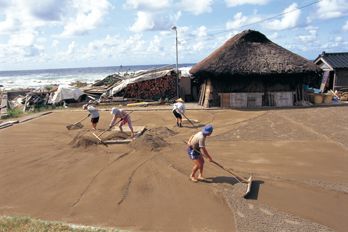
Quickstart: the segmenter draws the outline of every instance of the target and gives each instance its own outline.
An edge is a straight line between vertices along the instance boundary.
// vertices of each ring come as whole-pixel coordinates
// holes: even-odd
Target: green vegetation
[[[60,107],[52,106],[34,106],[33,110],[28,111],[24,113],[23,114],[23,110],[18,108],[19,109],[12,109],[8,108],[7,111],[7,118],[14,118],[25,115],[26,114],[31,114],[48,111],[58,109],[60,110],[65,109],[72,109],[70,108],[65,108],[61,106]]]
[[[23,113],[21,109],[7,109],[7,117],[10,118],[14,118],[19,117]]]
[[[50,86],[45,86],[44,89],[48,91],[52,90],[54,88]]]
[[[124,71],[123,77],[126,77],[130,75],[134,75],[136,73],[134,71],[130,73],[127,73],[130,71],[130,67],[125,73]],[[121,76],[120,72],[123,66],[121,65],[120,64],[120,68],[117,74],[120,76]]]
[[[51,232],[61,231],[68,232],[109,232],[113,231],[114,232],[119,230],[114,229],[90,228],[92,227],[75,226],[75,228],[70,225],[62,223],[56,222],[52,222],[37,220],[30,219],[29,217],[23,216],[17,217],[0,217],[0,231],[12,232],[33,231],[42,232],[40,231]]]

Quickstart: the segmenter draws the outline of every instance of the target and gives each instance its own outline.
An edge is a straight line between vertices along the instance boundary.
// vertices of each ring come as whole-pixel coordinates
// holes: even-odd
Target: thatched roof
[[[282,74],[311,74],[320,73],[321,71],[319,67],[310,61],[272,42],[263,34],[257,31],[250,30],[246,30],[231,38],[223,45],[206,58],[190,69],[190,73],[196,76],[212,76],[219,77],[223,76],[228,77],[232,75],[240,76]]]

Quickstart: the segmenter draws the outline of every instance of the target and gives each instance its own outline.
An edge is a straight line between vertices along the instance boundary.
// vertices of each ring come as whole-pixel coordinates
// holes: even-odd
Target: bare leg
[[[204,179],[202,175],[203,171],[204,163],[204,159],[202,155],[198,156],[198,159],[197,159],[200,164],[198,179],[201,180],[205,180],[205,177]]]
[[[134,136],[134,133],[132,128],[131,130],[131,138],[135,137]]]
[[[190,176],[191,180],[196,182],[198,180],[195,177],[195,173],[196,173],[198,169],[199,171],[198,179],[203,180],[205,179],[202,176],[204,161],[203,157],[201,155],[197,157],[199,158],[195,160],[192,161],[196,164],[195,165],[193,168],[192,172]]]

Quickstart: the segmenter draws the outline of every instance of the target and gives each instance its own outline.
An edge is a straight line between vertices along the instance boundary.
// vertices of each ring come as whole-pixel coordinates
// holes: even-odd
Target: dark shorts
[[[181,114],[177,113],[177,111],[175,110],[173,110],[173,114],[174,114],[176,118],[180,118],[181,119],[182,118]]]
[[[99,117],[95,117],[97,118],[93,118],[92,117],[91,122],[94,124],[99,122]]]
[[[191,147],[187,147],[187,152],[189,156],[189,157],[191,160],[195,160],[199,158],[197,157],[201,154],[199,152],[195,151],[196,150],[189,148]]]

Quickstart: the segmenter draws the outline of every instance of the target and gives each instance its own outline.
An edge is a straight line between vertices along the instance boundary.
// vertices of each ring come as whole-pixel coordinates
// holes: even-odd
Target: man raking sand
[[[205,180],[203,176],[202,177],[203,172],[204,160],[203,155],[200,154],[200,149],[202,149],[202,151],[207,158],[209,162],[213,161],[205,147],[205,141],[206,137],[211,135],[213,131],[213,127],[210,125],[206,125],[204,129],[191,137],[188,142],[187,145],[187,152],[189,156],[189,157],[195,164],[191,173],[190,177],[192,181],[196,182],[200,180],[204,181]],[[195,178],[195,174],[199,169],[198,180]]]
[[[190,137],[189,141],[187,143],[187,152],[190,158],[195,164],[191,173],[190,177],[193,182],[197,182],[200,180],[205,181],[204,177],[202,176],[204,163],[204,157],[208,159],[209,162],[211,162],[233,175],[240,184],[239,178],[240,179],[247,183],[247,189],[243,197],[250,193],[251,189],[252,179],[253,175],[252,172],[248,178],[248,180],[232,172],[223,166],[218,163],[213,161],[205,147],[205,138],[211,135],[213,131],[212,125],[206,125],[204,129],[196,134]],[[195,177],[195,173],[199,170],[198,180]],[[202,147],[202,153],[200,150]],[[185,141],[182,142],[186,143]]]

